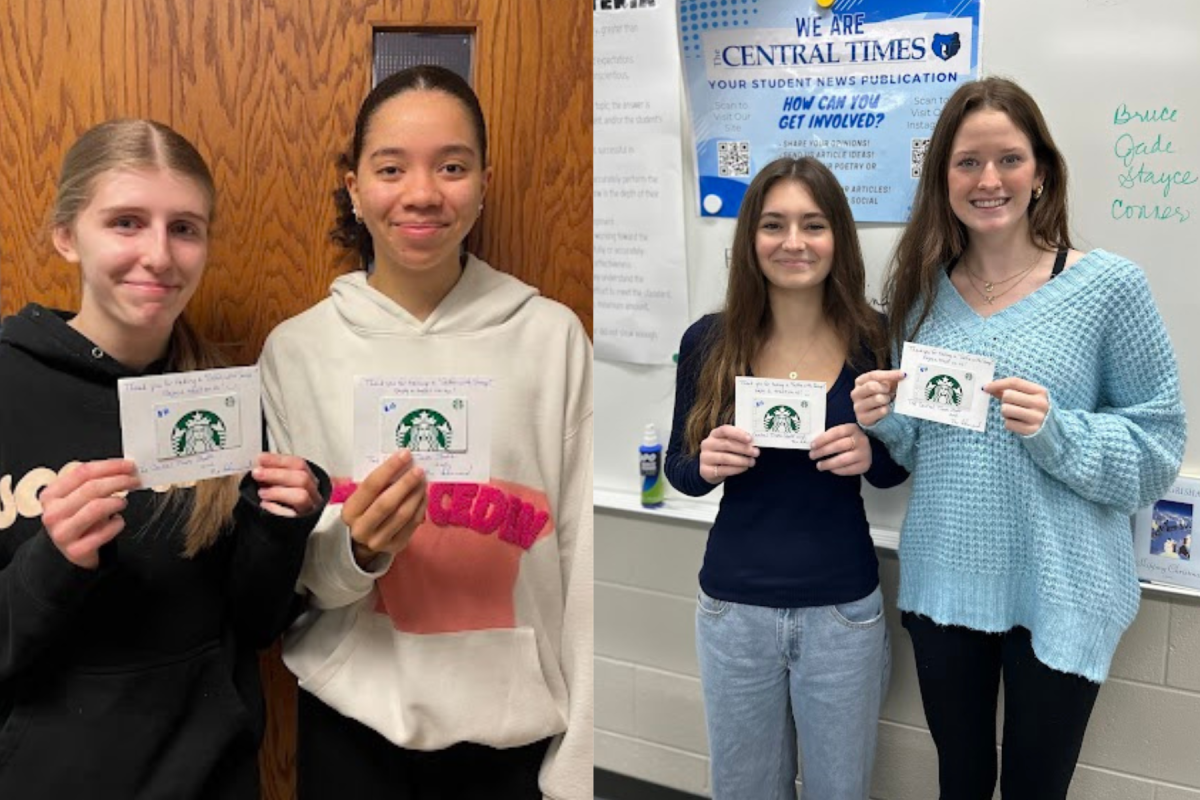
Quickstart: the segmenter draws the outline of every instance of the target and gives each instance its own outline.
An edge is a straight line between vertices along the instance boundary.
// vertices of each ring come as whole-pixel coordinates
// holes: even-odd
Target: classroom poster
[[[693,129],[701,216],[735,217],[752,175],[776,157],[813,155],[828,164],[843,184],[856,220],[863,222],[906,222],[924,151],[945,99],[962,83],[978,77],[980,0],[837,0],[827,9],[814,0],[679,0],[679,30],[686,91]]]
[[[1200,555],[1195,562],[1191,558],[1194,543],[1192,538],[1195,507],[1200,500],[1200,477],[1180,476],[1162,498],[1149,507],[1141,510],[1134,516],[1134,542],[1138,576],[1143,581],[1200,588]]]
[[[593,254],[595,354],[599,358],[645,364],[668,365],[689,320],[685,250],[681,137],[681,76],[673,0],[594,0],[593,139],[594,143]]]

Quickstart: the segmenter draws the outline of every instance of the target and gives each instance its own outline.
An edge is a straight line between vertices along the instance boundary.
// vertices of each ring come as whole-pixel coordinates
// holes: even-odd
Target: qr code
[[[921,174],[924,158],[930,142],[929,138],[911,139],[911,177],[914,179],[919,179]]]
[[[748,177],[750,173],[750,153],[748,141],[726,141],[718,143],[718,177]]]

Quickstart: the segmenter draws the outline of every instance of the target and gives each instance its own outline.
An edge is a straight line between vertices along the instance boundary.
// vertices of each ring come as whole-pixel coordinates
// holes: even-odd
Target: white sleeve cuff
[[[327,506],[309,539],[304,563],[300,575],[298,589],[311,595],[315,607],[325,609],[342,607],[357,601],[371,592],[377,579],[387,572],[393,561],[393,556],[381,554],[371,563],[369,571],[362,569],[355,560],[348,528],[341,519],[342,504],[332,504]]]

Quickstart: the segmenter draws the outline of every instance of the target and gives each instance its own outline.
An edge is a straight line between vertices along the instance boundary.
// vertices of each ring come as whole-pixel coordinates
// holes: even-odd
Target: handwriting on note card
[[[410,451],[431,480],[457,480],[485,482],[490,478],[492,377],[467,375],[463,376],[357,376],[355,380],[354,443],[354,479],[361,481],[393,452],[402,449]]]
[[[123,456],[135,462],[144,485],[177,484],[244,472],[251,467],[262,441],[259,371],[257,367],[242,367],[120,379],[118,383]]]

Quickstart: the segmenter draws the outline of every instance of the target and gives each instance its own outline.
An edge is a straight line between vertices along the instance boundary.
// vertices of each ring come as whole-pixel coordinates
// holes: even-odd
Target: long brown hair
[[[834,238],[833,263],[823,286],[823,311],[842,341],[851,364],[861,368],[883,367],[886,351],[884,331],[879,315],[865,298],[866,277],[862,253],[849,204],[837,179],[822,162],[810,157],[796,159],[784,157],[767,164],[751,181],[742,202],[736,224],[725,303],[717,325],[713,325],[702,350],[708,354],[700,372],[695,402],[687,417],[684,437],[689,453],[695,454],[710,430],[733,419],[735,377],[747,374],[770,329],[771,316],[767,281],[757,261],[756,235],[766,195],[779,181],[795,181],[804,187],[827,218]]]
[[[82,134],[66,153],[57,186],[51,221],[53,227],[70,227],[93,197],[98,179],[111,170],[134,169],[164,169],[189,178],[201,188],[208,200],[210,220],[215,202],[215,185],[206,162],[189,141],[166,125],[149,120],[121,119],[99,124]],[[184,555],[190,558],[212,545],[231,524],[238,495],[239,477],[231,477],[199,481],[192,494],[173,487],[155,513],[154,519],[158,519],[166,508],[184,503],[191,496],[191,507],[185,530]],[[218,348],[202,340],[181,315],[175,322],[169,341],[166,362],[167,371],[188,371],[228,366]]]
[[[882,292],[889,317],[887,330],[893,347],[899,348],[904,341],[914,338],[930,312],[936,295],[938,272],[963,254],[968,242],[967,229],[955,215],[949,203],[948,178],[954,138],[967,116],[979,110],[1001,110],[1031,142],[1036,166],[1045,175],[1041,197],[1031,202],[1027,210],[1031,238],[1036,246],[1046,249],[1071,248],[1068,226],[1067,193],[1067,166],[1034,99],[1015,82],[995,76],[964,84],[955,91],[942,109],[927,149],[910,216],[896,248]],[[919,302],[922,306],[913,324],[908,319]]]

